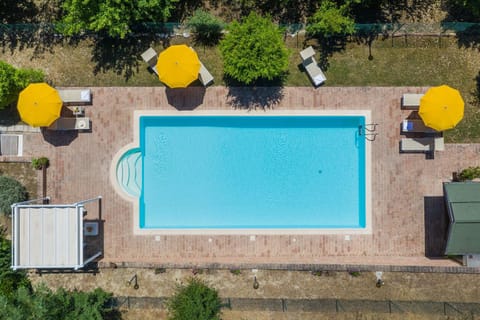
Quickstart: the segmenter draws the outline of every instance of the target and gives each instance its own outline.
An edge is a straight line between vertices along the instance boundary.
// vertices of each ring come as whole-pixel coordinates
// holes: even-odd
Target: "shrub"
[[[49,159],[45,157],[42,157],[38,158],[33,158],[31,164],[32,162],[32,167],[37,170],[40,170],[44,168],[48,168],[49,164]]]
[[[221,301],[216,290],[209,287],[202,281],[192,277],[185,286],[178,286],[175,293],[167,302],[167,308],[170,320],[189,320],[193,319],[200,320],[218,320],[220,319],[219,315],[221,306]]]
[[[330,0],[322,1],[322,2],[320,7],[310,19],[306,29],[307,33],[312,36],[328,37],[329,36],[353,34],[354,30],[354,21],[348,14],[348,4],[337,7],[336,3]]]
[[[17,100],[20,92],[22,90],[30,83],[37,82],[41,82],[44,80],[44,76],[43,72],[39,70],[29,69],[15,69],[14,67],[3,61],[0,61],[0,110],[3,109]]]
[[[13,271],[10,269],[11,259],[11,242],[4,237],[3,230],[0,233],[0,296],[4,296],[8,299],[11,299],[13,295],[18,288],[23,287],[31,291],[31,285],[29,280],[23,271]]]
[[[58,27],[58,31],[68,36],[79,34],[90,31],[104,33],[114,38],[124,38],[132,32],[131,28],[135,25],[145,22],[165,22],[175,7],[177,0],[145,0],[141,1],[133,0],[103,0],[89,1],[65,0],[60,2],[64,13],[61,22]]]
[[[480,178],[480,167],[469,167],[463,170],[462,170],[458,176],[458,179],[461,181],[472,180],[478,178]]]
[[[189,20],[186,23],[187,27],[191,28],[195,35],[195,40],[206,45],[216,45],[222,36],[222,31],[225,25],[224,22],[210,13],[205,11],[201,9],[197,9]]]
[[[53,319],[57,320],[78,319],[92,320],[109,319],[121,319],[120,314],[110,307],[111,294],[107,293],[101,289],[98,288],[90,292],[70,291],[61,288],[54,292],[44,286],[40,286],[32,292],[23,288],[19,289],[13,293],[11,299],[0,296],[0,305],[3,305],[0,309],[0,319]]]
[[[224,71],[226,75],[244,84],[251,84],[258,80],[271,80],[282,77],[288,71],[289,56],[289,52],[286,48],[282,37],[282,33],[279,27],[271,22],[269,18],[264,18],[252,12],[242,23],[236,22],[231,23],[228,29],[229,33],[220,42],[220,49],[224,62]]]
[[[0,213],[7,215],[11,215],[11,205],[17,202],[21,202],[27,200],[28,195],[26,190],[24,186],[19,182],[12,178],[5,176],[0,176]]]

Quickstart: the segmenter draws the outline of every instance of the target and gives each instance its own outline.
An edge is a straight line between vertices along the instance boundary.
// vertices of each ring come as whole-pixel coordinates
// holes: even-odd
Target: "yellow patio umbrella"
[[[29,85],[20,93],[17,105],[18,110],[22,121],[34,127],[46,127],[51,125],[55,120],[59,118],[62,106],[62,101],[57,90],[45,83],[34,83]]]
[[[464,102],[458,90],[452,88],[446,85],[439,86],[430,88],[420,100],[419,114],[425,125],[438,131],[442,131],[454,128],[462,119],[464,114]]]
[[[191,48],[184,45],[173,45],[160,53],[157,63],[157,68],[160,80],[165,84],[171,88],[184,88],[186,87],[198,78],[200,67],[200,61],[195,51]]]

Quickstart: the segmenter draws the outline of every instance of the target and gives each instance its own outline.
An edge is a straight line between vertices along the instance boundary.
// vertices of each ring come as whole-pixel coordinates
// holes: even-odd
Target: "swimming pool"
[[[254,230],[284,231],[289,230],[367,230],[367,142],[360,132],[366,123],[366,114],[342,115],[141,115],[137,117],[138,145],[123,151],[116,164],[116,178],[123,191],[138,201],[138,217],[136,223],[140,230]]]

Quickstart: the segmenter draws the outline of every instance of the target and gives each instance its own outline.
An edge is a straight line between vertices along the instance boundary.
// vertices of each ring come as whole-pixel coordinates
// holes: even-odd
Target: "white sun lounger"
[[[213,83],[214,78],[212,75],[200,60],[200,65],[199,76],[198,78],[200,82],[201,82],[203,86],[208,86],[212,81]],[[193,51],[196,52],[194,48],[190,46],[189,48]]]
[[[444,151],[444,141],[443,137],[424,137],[420,138],[405,138],[401,139],[400,144],[400,151],[405,153],[410,152],[415,153],[413,152],[426,153],[436,151]]]
[[[91,103],[91,93],[90,89],[60,89],[58,90],[61,100],[65,103],[85,103],[83,104]]]
[[[158,75],[157,67],[156,67],[158,56],[157,52],[152,48],[151,47],[141,54],[142,59],[147,63],[149,67],[154,73]]]
[[[319,86],[326,81],[326,77],[321,69],[318,65],[314,57],[315,53],[314,49],[310,46],[299,53],[302,59],[302,64],[307,72],[311,80],[315,86]]]
[[[62,117],[58,119],[47,129],[60,131],[79,130],[89,130],[90,128],[90,119],[87,117]]]
[[[405,109],[414,110],[418,110],[418,109],[420,105],[420,101],[421,97],[423,97],[424,94],[403,94],[402,97],[402,108]]]
[[[205,86],[209,85],[214,79],[211,73],[206,68],[203,64],[204,63],[200,62],[201,66],[199,72],[199,79],[201,83]]]

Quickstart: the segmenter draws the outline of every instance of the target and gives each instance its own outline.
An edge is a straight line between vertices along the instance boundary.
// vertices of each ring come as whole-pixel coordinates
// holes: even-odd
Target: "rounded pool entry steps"
[[[122,189],[128,194],[134,197],[140,197],[141,192],[142,178],[142,157],[141,150],[138,148],[127,150],[121,157],[117,164],[116,173],[117,180]]]

